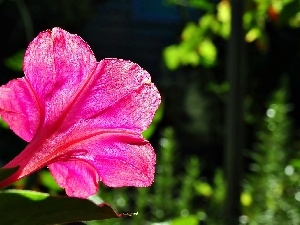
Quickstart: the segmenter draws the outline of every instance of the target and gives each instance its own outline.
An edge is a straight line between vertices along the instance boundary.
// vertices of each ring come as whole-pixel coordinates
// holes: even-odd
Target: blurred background
[[[84,223],[90,225],[134,225],[191,225],[278,224],[300,225],[300,121],[299,117],[300,59],[300,1],[294,0],[150,0],[0,0],[0,85],[14,78],[23,76],[22,67],[23,54],[30,41],[41,31],[57,26],[81,36],[92,48],[98,60],[109,57],[129,59],[149,71],[163,98],[163,102],[156,115],[152,124],[144,135],[153,145],[157,154],[156,179],[152,187],[110,189],[101,184],[99,195],[93,200],[107,202],[118,212],[139,212],[130,218]],[[9,129],[4,122],[0,120],[0,166],[4,165],[27,145]],[[14,188],[38,190],[63,195],[63,191],[55,183],[46,169],[14,184]]]

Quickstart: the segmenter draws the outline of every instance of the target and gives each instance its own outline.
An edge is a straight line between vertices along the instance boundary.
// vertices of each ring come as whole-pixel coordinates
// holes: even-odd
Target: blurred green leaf
[[[252,42],[259,38],[262,34],[260,33],[262,32],[260,28],[258,27],[254,27],[250,29],[247,33],[245,37],[245,40],[248,42]]]
[[[15,167],[13,168],[0,168],[0,181],[4,180],[10,176],[17,171],[19,167]]]
[[[50,192],[54,192],[62,190],[62,188],[58,186],[58,185],[54,179],[49,171],[40,171],[39,174],[39,176],[41,183],[42,184],[50,190]]]
[[[0,127],[5,128],[5,129],[9,128],[8,124],[1,119],[1,116],[0,118]]]
[[[294,167],[298,169],[300,169],[300,159],[295,159],[291,161],[290,164]]]
[[[216,94],[224,94],[228,92],[229,90],[229,84],[228,82],[224,82],[220,84],[210,81],[207,85],[207,89],[212,92]]]
[[[178,47],[177,45],[170,45],[164,49],[163,54],[164,60],[167,68],[171,70],[174,70],[178,68],[180,64],[180,58],[179,54]]]
[[[300,9],[299,1],[290,1],[283,7],[280,13],[280,21],[285,24],[289,24],[290,20],[298,14]],[[297,24],[296,25],[297,27]],[[299,27],[299,24],[298,25]]]
[[[214,9],[213,7],[214,5],[207,0],[189,0],[185,1],[179,0],[166,0],[164,1],[168,4],[180,5],[180,6],[196,8],[209,11]]]
[[[197,48],[193,49],[189,48],[188,44],[184,45],[183,43],[181,46],[180,44],[181,50],[182,50],[180,55],[181,57],[182,66],[183,65],[188,65],[195,66],[199,65],[200,61],[200,57],[196,49]]]
[[[210,39],[204,39],[203,41],[199,43],[198,50],[199,53],[201,57],[201,63],[206,66],[212,66],[215,64],[217,56],[217,49],[214,44]]]
[[[115,213],[112,208],[105,204],[97,205],[90,201],[85,199],[66,197],[51,196],[45,193],[23,190],[8,190],[0,192],[0,224],[13,225],[42,225],[62,223],[78,221],[100,220],[121,217]]]
[[[213,194],[213,190],[211,186],[207,183],[206,182],[198,181],[195,185],[196,192],[200,195],[202,196],[209,197]]]
[[[198,27],[195,23],[191,22],[187,24],[184,29],[181,36],[182,40],[186,41],[187,40],[193,39],[198,29]]]
[[[216,204],[218,204],[222,203],[225,198],[226,192],[225,188],[226,186],[226,182],[223,173],[223,171],[219,170],[217,170],[215,174],[214,179],[213,185],[214,187],[213,200],[214,200]]]
[[[212,14],[206,14],[201,17],[200,16],[199,23],[199,28],[200,28],[202,32],[202,36],[204,36],[205,32],[206,32],[210,29],[215,29],[216,25],[217,27],[219,23],[216,20],[215,16]]]
[[[22,71],[22,68],[24,56],[25,51],[23,50],[21,50],[19,51],[5,60],[4,62],[7,67],[15,71]]]
[[[204,10],[211,11],[215,8],[214,7],[213,3],[210,2],[206,0],[190,0],[190,5],[195,8],[203,9]]]
[[[231,14],[231,10],[230,3],[227,1],[221,1],[217,6],[217,17],[219,21],[224,23],[228,23],[230,22]]]
[[[217,17],[218,21],[220,22],[219,31],[218,30],[219,35],[223,37],[224,38],[228,38],[228,37],[230,33],[230,22],[231,12],[230,3],[226,1],[221,1],[217,6],[217,12],[218,10]]]
[[[171,221],[170,224],[171,225],[198,225],[199,221],[198,223],[198,218],[195,216],[189,216],[187,217],[177,218]]]
[[[244,206],[246,206],[246,207],[251,205],[253,200],[252,199],[251,193],[247,192],[243,192],[241,195],[240,200],[241,200],[241,204]]]

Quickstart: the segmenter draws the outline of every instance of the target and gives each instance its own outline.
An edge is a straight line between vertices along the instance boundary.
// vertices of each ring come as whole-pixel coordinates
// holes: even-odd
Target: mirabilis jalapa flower
[[[87,198],[97,192],[99,180],[110,187],[132,186],[141,187],[152,185],[154,177],[155,153],[150,143],[143,138],[141,133],[148,127],[160,103],[160,95],[155,85],[151,81],[150,75],[135,63],[119,59],[105,59],[97,62],[93,53],[87,43],[82,40],[79,36],[71,34],[60,28],[54,28],[40,33],[29,45],[25,54],[23,68],[25,76],[11,81],[7,84],[0,87],[0,115],[9,125],[12,130],[23,139],[29,143],[24,150],[4,167],[6,168],[19,167],[16,173],[0,183],[0,187],[6,186],[44,167],[48,166],[57,183],[66,190],[67,195],[83,198]]]

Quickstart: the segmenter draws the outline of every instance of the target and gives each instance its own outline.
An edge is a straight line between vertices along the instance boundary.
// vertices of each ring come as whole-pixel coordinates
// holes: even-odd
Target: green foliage
[[[290,108],[287,102],[287,85],[284,85],[274,93],[267,108],[265,118],[261,128],[257,133],[258,142],[256,146],[254,154],[252,156],[254,163],[250,166],[253,172],[250,176],[246,183],[244,196],[242,196],[242,202],[244,206],[244,213],[248,217],[250,225],[263,224],[299,224],[300,220],[299,201],[297,197],[298,182],[300,177],[299,170],[294,167],[296,161],[292,158],[296,155],[290,151],[291,141],[291,122],[288,116]]]
[[[59,197],[49,196],[48,194],[39,192],[20,190],[9,190],[0,192],[0,224],[21,225],[30,225],[53,224],[76,221],[101,220],[111,218],[118,218],[118,216],[112,209],[112,208],[104,204],[99,206],[88,200],[68,197]]]
[[[197,8],[209,11],[213,10],[213,4],[207,0],[174,0],[166,0],[164,1],[168,4],[173,4],[182,6],[189,7]]]
[[[204,17],[204,19],[200,20],[204,26],[198,26],[197,24],[193,23],[188,23],[182,33],[182,42],[177,45],[172,45],[165,48],[163,54],[166,65],[170,70],[174,70],[181,66],[188,65],[197,66],[200,64],[207,67],[211,67],[215,64],[217,55],[217,50],[211,39],[206,37],[205,35],[207,27],[204,25],[207,24],[211,21],[209,17]]]
[[[5,60],[4,62],[7,67],[15,71],[22,71],[23,60],[25,51],[23,50],[21,50],[19,51]]]
[[[189,217],[184,217],[175,219],[171,221],[170,221],[169,225],[196,225],[200,224],[198,222],[199,218],[198,220],[197,216],[187,216]]]
[[[175,148],[174,131],[170,128],[166,128],[163,134],[163,138],[160,141],[161,148],[160,153],[160,158],[158,158],[157,167],[157,174],[155,180],[153,202],[152,204],[156,206],[152,209],[152,213],[156,216],[158,221],[160,221],[167,217],[170,218],[172,214],[172,211],[176,210],[174,206],[175,206],[173,198],[173,193],[169,190],[174,190],[177,181],[173,178],[174,170],[173,172],[175,160]]]
[[[8,124],[4,122],[1,118],[0,116],[0,127],[5,128],[5,129],[9,128]]]
[[[41,184],[45,186],[45,187],[49,189],[50,194],[55,194],[60,191],[62,190],[62,188],[58,186],[58,185],[54,179],[49,171],[43,170],[38,173],[40,181]]]
[[[230,12],[228,3],[224,1],[217,5],[209,4],[209,10],[207,7],[207,13],[200,18],[198,23],[191,22],[187,23],[181,34],[181,42],[178,44],[176,44],[166,47],[163,52],[164,61],[168,69],[174,70],[182,66],[190,65],[195,67],[196,66],[201,65],[205,67],[211,67],[215,65],[217,61],[217,48],[213,42],[213,38],[215,34],[221,35],[223,37],[228,37],[230,31],[229,26]],[[186,1],[190,3],[189,5],[187,6],[193,7],[194,4],[190,2],[198,2],[196,1]],[[180,4],[180,1],[174,1],[175,4]],[[213,13],[217,10],[217,14]]]
[[[251,173],[247,175],[243,192],[240,197],[244,215],[240,217],[240,224],[300,224],[299,208],[300,194],[299,190],[300,166],[299,154],[291,147],[297,146],[292,142],[293,134],[289,113],[290,107],[287,103],[287,85],[285,84],[275,92],[269,103],[264,122],[260,121],[260,126],[257,132],[257,144],[251,156]],[[196,69],[182,70],[171,73],[175,76],[182,71],[194,71],[202,76],[203,86],[222,99],[230,87],[226,81],[213,81],[214,77],[207,81],[205,76],[210,70],[205,68],[215,67],[219,62],[223,62],[225,58],[219,59],[219,46],[220,40],[226,41],[230,34],[231,7],[230,1],[223,0],[211,5],[213,10],[207,9],[198,22],[188,22],[182,31],[180,42],[166,47],[163,53],[164,61],[167,68],[173,71],[184,66],[198,67]],[[273,37],[269,35],[278,32],[282,34],[286,30],[298,29],[300,22],[299,1],[293,0],[269,0],[247,0],[245,4],[245,11],[243,17],[243,22],[245,33],[245,42],[249,43],[249,52],[253,53],[252,47],[256,47],[255,54],[246,57],[265,57],[269,50],[269,40]],[[199,195],[208,202],[204,207],[199,201],[197,214],[201,211],[205,222],[210,225],[215,224],[223,224],[219,216],[222,212],[221,208],[225,195],[225,181],[221,170],[220,174],[216,173],[213,184],[200,180],[195,182],[195,193],[192,198]],[[259,116],[249,113],[257,102],[250,93],[244,101],[245,117],[245,123],[251,127],[260,120]],[[173,4],[189,7],[194,7],[190,1],[172,0]],[[250,68],[258,63],[261,59],[251,59],[249,62]],[[266,29],[267,23],[273,32]],[[200,97],[195,92],[194,98]],[[200,104],[193,104],[193,109]],[[196,126],[201,127],[202,122]]]
[[[181,34],[181,42],[171,45],[165,48],[163,52],[164,61],[166,66],[169,70],[175,70],[182,66],[195,66],[211,67],[217,65],[217,60],[218,50],[214,42],[215,38],[220,37],[226,40],[230,34],[231,8],[230,1],[222,0],[216,4],[208,3],[207,1],[199,0],[182,1],[176,0],[170,0],[169,3],[187,7],[202,8],[207,12],[200,17],[198,23],[190,22],[186,24]],[[268,38],[265,29],[266,20],[280,26],[299,27],[300,21],[299,2],[295,0],[281,0],[283,1],[272,0],[268,1],[264,0],[250,0],[246,1],[245,12],[243,16],[243,20],[245,31],[245,41],[250,42],[256,41],[258,49],[263,52],[267,50],[268,46]]]

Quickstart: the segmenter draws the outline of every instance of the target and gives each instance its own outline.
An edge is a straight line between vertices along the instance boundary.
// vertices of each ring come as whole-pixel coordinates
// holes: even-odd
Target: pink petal
[[[141,132],[148,127],[160,102],[159,92],[151,82],[149,74],[136,64],[129,61],[114,59],[106,59],[98,63],[88,45],[79,37],[71,34],[59,28],[55,28],[51,31],[45,31],[38,35],[29,46],[25,54],[24,65],[25,78],[14,80],[0,88],[0,114],[16,133],[26,140],[31,142],[21,153],[4,167],[11,167],[20,166],[19,170],[11,177],[0,183],[0,187],[6,185],[31,173],[49,164],[53,175],[59,184],[66,189],[68,195],[84,197],[97,192],[97,182],[102,181],[109,186],[115,187],[124,186],[149,186],[153,182],[155,159],[155,154],[150,144],[142,138]]]
[[[149,142],[144,139],[140,135],[123,130],[117,131],[115,130],[108,133],[96,135],[81,142],[76,143],[72,148],[77,149],[81,148],[87,151],[87,155],[81,155],[76,157],[85,160],[96,169],[102,182],[111,187],[132,186],[148,186],[152,184],[154,178],[155,154],[153,149]]]
[[[87,193],[87,190],[94,190],[95,184],[99,181],[101,181],[108,186],[113,187],[132,186],[141,187],[150,186],[152,183],[154,178],[155,154],[151,145],[139,135],[119,130],[121,131],[111,131],[112,133],[96,133],[93,135],[86,135],[90,137],[81,141],[75,142],[69,147],[69,152],[73,152],[72,155],[65,156],[61,159],[57,158],[53,164],[49,167],[53,175],[59,184],[63,187],[70,190],[77,190],[78,192]],[[71,158],[79,160],[79,164],[73,164],[77,166],[82,163],[82,166],[87,165],[91,166],[94,170],[89,170],[88,173],[89,183],[85,183],[85,185],[79,185],[75,182],[71,182],[69,177],[74,176],[73,179],[78,175],[80,181],[82,179],[80,173],[84,177],[87,172],[81,172],[81,167],[79,167],[78,174],[71,173],[68,165],[69,161],[65,162],[65,158]],[[89,178],[94,178],[93,183]],[[74,165],[74,171],[76,171],[76,167]],[[62,164],[65,166],[61,169]],[[94,171],[94,175],[90,174]]]
[[[98,187],[98,182],[99,180],[98,175],[94,168],[85,162],[79,160],[73,161],[62,161],[53,163],[49,165],[49,168],[58,185],[65,189],[67,195],[70,196],[78,197],[82,198],[86,198],[97,193]]]
[[[9,124],[11,129],[18,135],[22,138],[27,141],[31,140],[35,134],[37,129],[40,122],[40,110],[35,98],[34,93],[26,79],[20,78],[11,81],[7,84],[0,87],[0,114],[3,120],[4,120]]]
[[[23,69],[24,69],[25,77],[31,85],[39,105],[41,108],[41,116],[43,120],[40,125],[46,127],[64,116],[64,111],[71,106],[75,99],[80,93],[81,89],[89,80],[89,78],[93,73],[97,65],[97,63],[93,53],[90,48],[79,36],[71,34],[59,28],[55,28],[41,33],[31,42],[25,53]]]
[[[93,123],[93,130],[95,127],[102,128],[125,128],[134,129],[138,131],[142,131],[146,129],[151,122],[155,112],[160,103],[160,96],[158,91],[151,81],[150,74],[136,64],[129,61],[116,59],[104,59],[99,64],[93,75],[91,76],[89,84],[85,88],[81,95],[73,105],[65,119],[68,122],[64,124],[64,128],[68,124],[81,123],[83,119],[95,121],[98,124]]]
[[[103,144],[103,152],[95,155],[94,162],[98,162],[94,164],[94,165],[103,183],[111,187],[119,187],[126,186],[145,187],[149,186],[154,182],[155,162],[155,155],[154,151],[152,147],[149,143],[127,143],[120,140],[120,141],[115,140],[115,142],[109,142]]]

